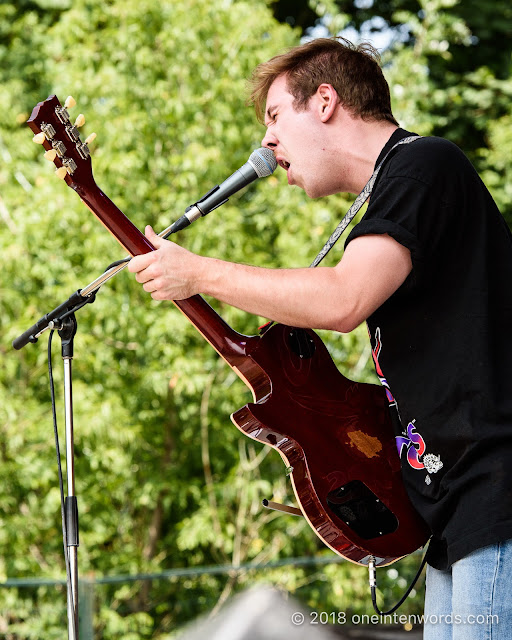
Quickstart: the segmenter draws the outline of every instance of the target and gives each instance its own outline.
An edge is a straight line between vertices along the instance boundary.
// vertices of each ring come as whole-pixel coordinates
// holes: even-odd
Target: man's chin
[[[325,196],[326,194],[313,187],[309,187],[305,186],[307,187],[302,187],[308,197],[312,199],[317,199]]]
[[[301,181],[292,181],[288,183],[292,186],[298,187],[303,190],[309,198],[314,199],[320,198],[326,195],[330,195],[323,192],[317,187],[315,189],[315,186],[302,183]]]

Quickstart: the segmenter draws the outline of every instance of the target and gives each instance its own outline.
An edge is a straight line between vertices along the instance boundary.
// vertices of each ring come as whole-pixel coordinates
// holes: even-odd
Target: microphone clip
[[[229,198],[226,198],[213,206],[204,211],[200,204],[207,200],[210,196],[218,191],[221,185],[216,185],[195,203],[187,207],[184,214],[170,226],[169,231],[162,237],[166,238],[173,233],[180,231],[185,228],[198,219],[205,216],[209,213],[227,202]]]
[[[195,203],[187,208],[185,211],[188,211],[194,207],[197,207],[201,213],[201,216],[205,216],[209,213],[227,202],[229,198],[226,198],[220,202],[216,204],[210,209],[209,207],[207,211],[203,211],[200,205],[219,189],[221,185],[216,185]]]

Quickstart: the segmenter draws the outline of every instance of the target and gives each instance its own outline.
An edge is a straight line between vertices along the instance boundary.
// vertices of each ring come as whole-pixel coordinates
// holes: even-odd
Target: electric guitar
[[[429,535],[426,525],[413,508],[405,491],[385,391],[381,386],[350,381],[338,371],[322,341],[313,331],[269,323],[258,335],[248,336],[235,332],[200,295],[173,302],[251,390],[254,400],[232,414],[231,420],[244,434],[277,450],[285,462],[301,512],[320,539],[336,553],[357,564],[366,565],[373,556],[376,566],[385,566],[423,546]],[[34,107],[28,123],[35,135],[33,139],[44,147],[46,157],[57,166],[56,172],[79,196],[131,256],[155,250],[151,243],[98,187],[93,178],[89,146],[94,134],[82,142],[77,128],[85,121],[81,114],[73,125],[67,110],[75,105],[70,97],[63,107],[55,95]]]

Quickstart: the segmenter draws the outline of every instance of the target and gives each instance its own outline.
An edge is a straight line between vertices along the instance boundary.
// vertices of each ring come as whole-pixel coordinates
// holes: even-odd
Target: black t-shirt
[[[426,137],[398,147],[387,158],[376,181],[366,213],[345,242],[366,234],[388,234],[411,251],[413,269],[404,283],[367,321],[377,373],[389,391],[390,405],[398,417],[396,439],[406,486],[412,502],[432,529],[433,536],[427,560],[441,570],[476,549],[512,537],[512,319],[512,235],[490,195],[466,156],[453,144],[440,138]],[[411,133],[397,129],[381,152],[377,165],[394,144]]]

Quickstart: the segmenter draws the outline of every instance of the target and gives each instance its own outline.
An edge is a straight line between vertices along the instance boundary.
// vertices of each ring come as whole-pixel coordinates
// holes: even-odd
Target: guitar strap
[[[420,138],[423,136],[414,135],[402,139],[391,148],[377,167],[363,189],[357,197],[347,212],[342,220],[338,225],[312,263],[309,267],[316,267],[332,248],[354,217],[368,199],[372,191],[374,184],[382,166],[391,152],[400,145],[407,144]]]

